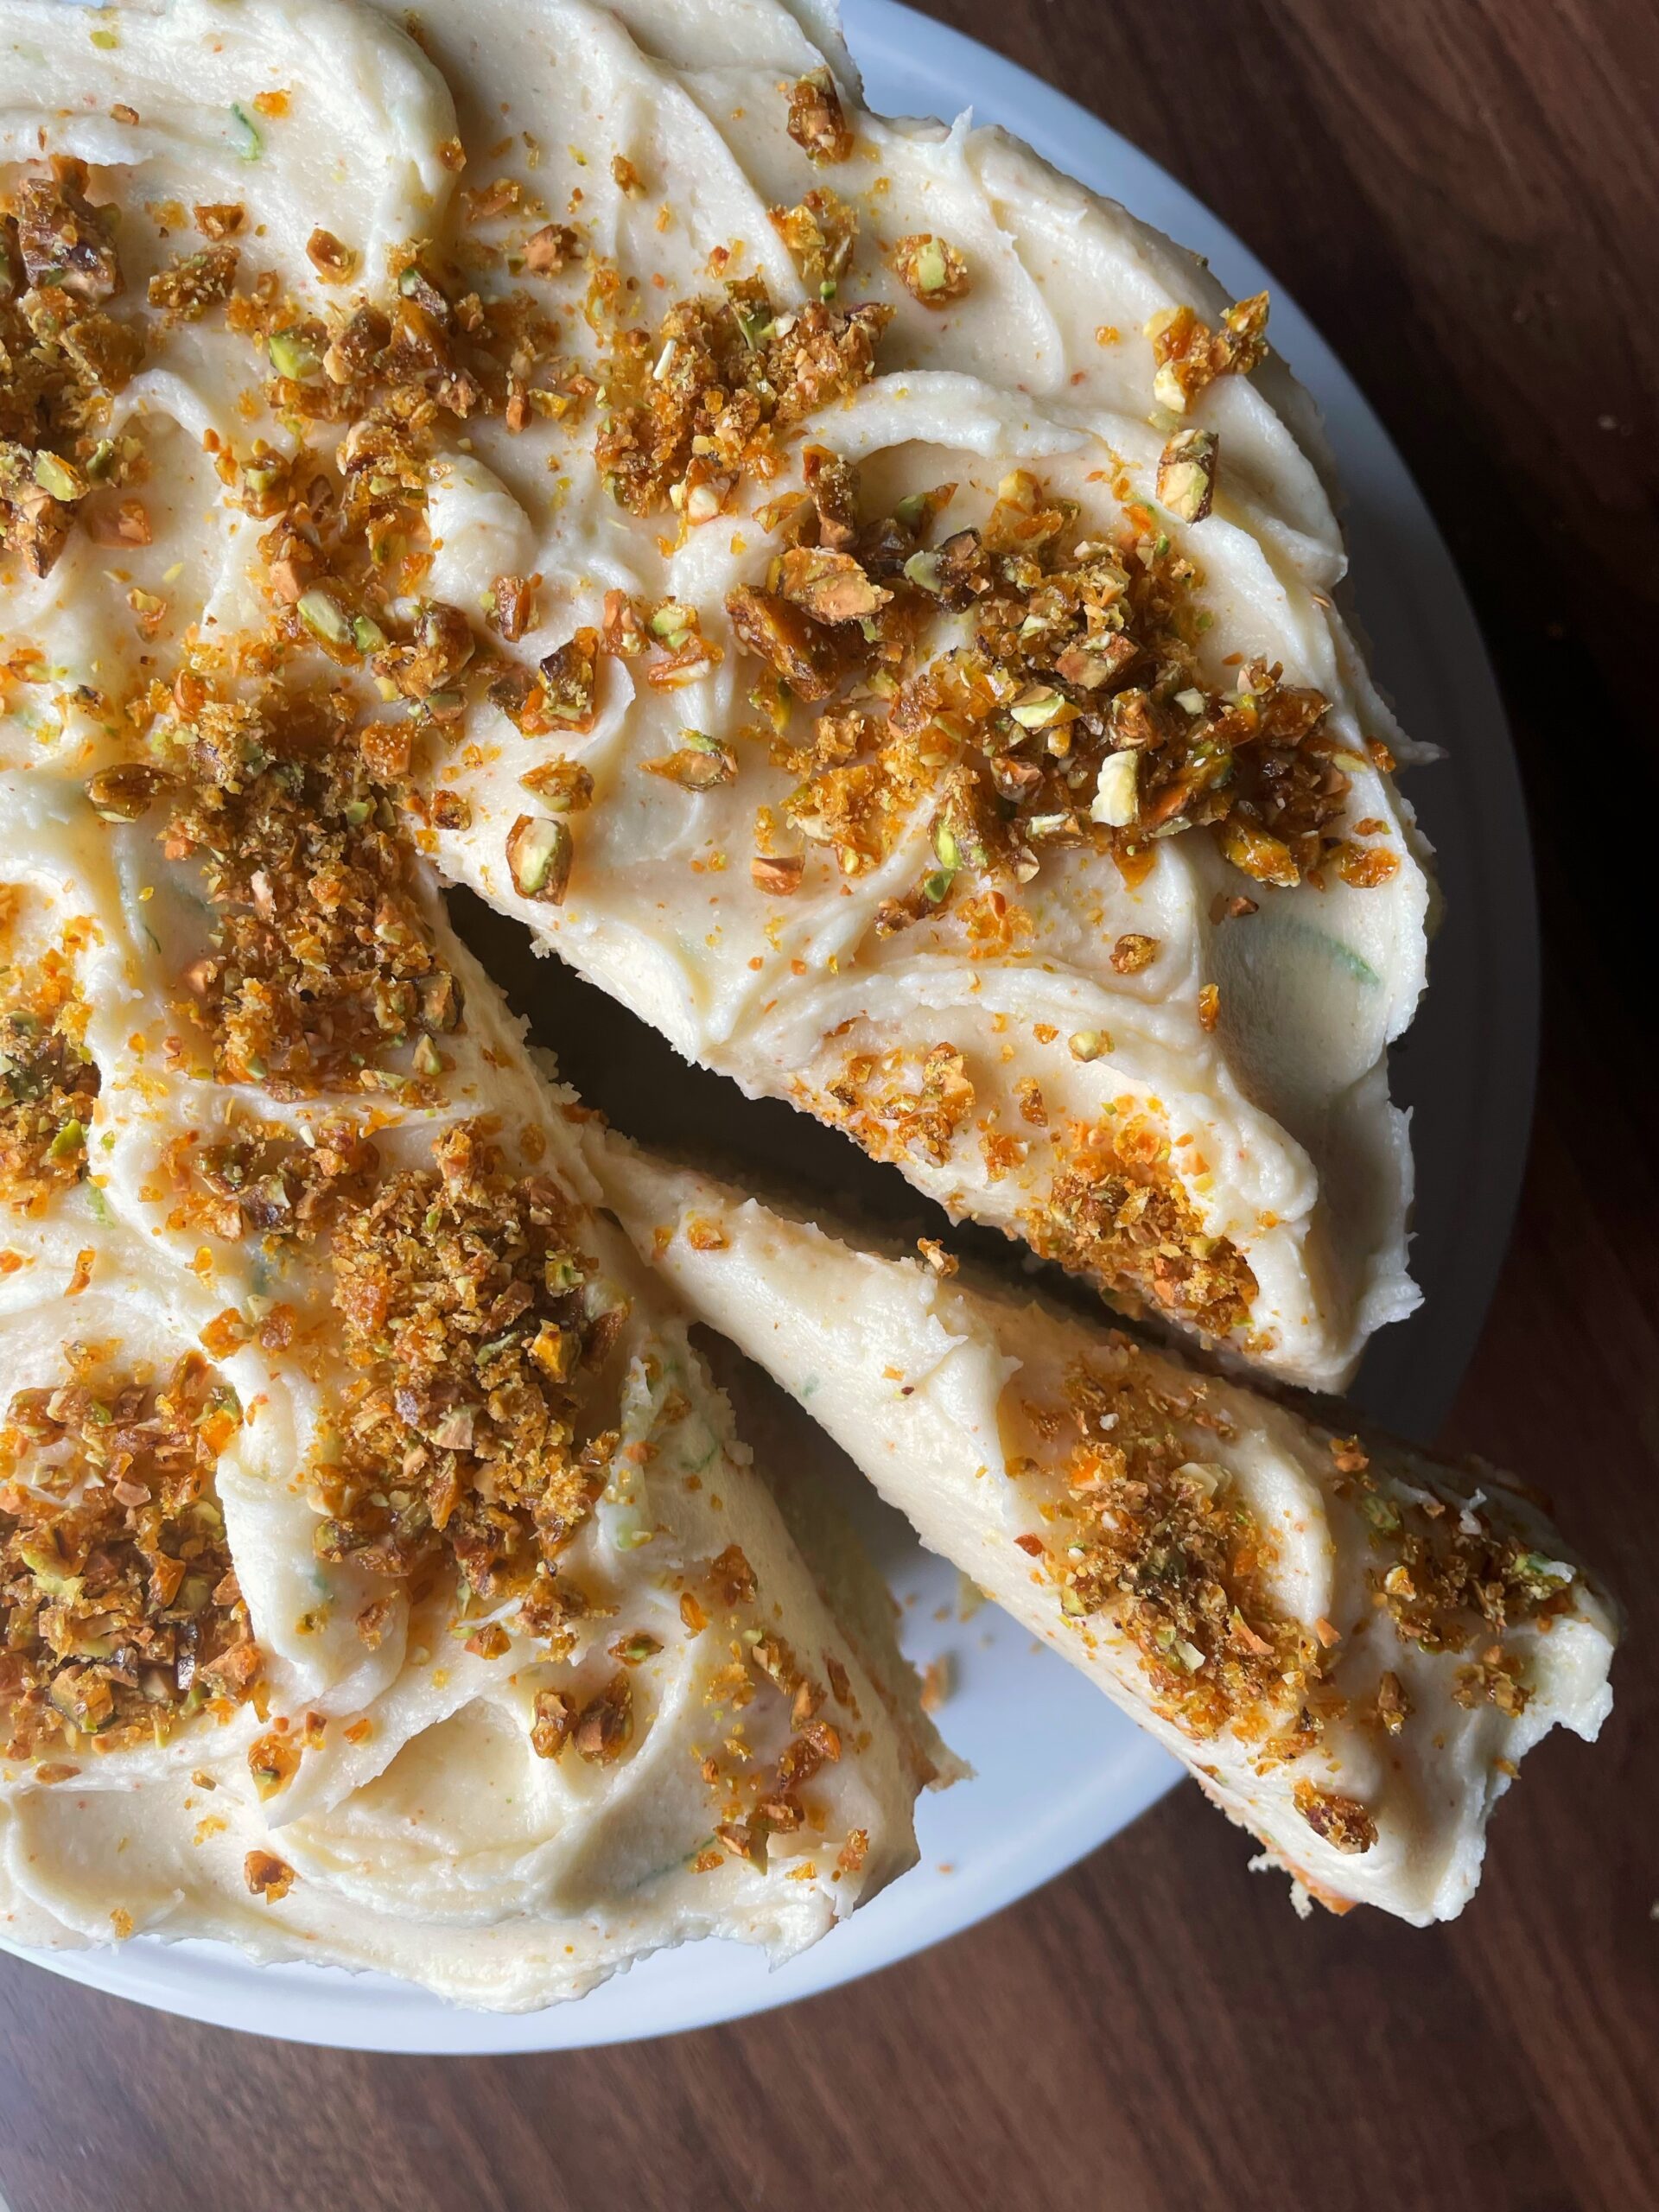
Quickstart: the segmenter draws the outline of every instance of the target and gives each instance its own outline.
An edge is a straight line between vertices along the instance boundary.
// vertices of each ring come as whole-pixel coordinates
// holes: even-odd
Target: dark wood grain
[[[1415,470],[1465,570],[1506,683],[1534,808],[1546,909],[1548,1033],[1534,1152],[1510,1265],[1446,1441],[1518,1465],[1551,1489],[1574,1537],[1612,1570],[1631,1615],[1616,1717],[1597,1750],[1552,1740],[1497,1821],[1486,1887],[1462,1923],[1422,1936],[1364,1915],[1297,1923],[1278,1884],[1246,1875],[1247,1845],[1185,1790],[1039,1896],[931,1955],[792,2012],[670,2043],[543,2060],[411,2062],[332,2056],[217,2034],[137,2012],[0,1960],[0,2189],[18,2212],[164,2212],[201,2202],[236,2212],[788,2207],[1114,2208],[1119,2212],[1390,2206],[1637,2212],[1659,2204],[1659,1706],[1652,1649],[1659,1619],[1659,1073],[1653,976],[1659,834],[1652,650],[1659,628],[1659,533],[1655,528],[1659,167],[1654,143],[1659,13],[1643,0],[962,0],[933,10],[1058,82],[1179,174],[1268,260],[1356,372]]]

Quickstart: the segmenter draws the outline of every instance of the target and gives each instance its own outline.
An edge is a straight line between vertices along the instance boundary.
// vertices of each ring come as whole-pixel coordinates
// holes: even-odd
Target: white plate
[[[888,0],[845,0],[846,27],[874,107],[893,114],[975,111],[1023,137],[1058,166],[1206,255],[1236,297],[1271,286],[1274,342],[1322,408],[1351,502],[1347,517],[1359,599],[1378,674],[1413,734],[1445,747],[1445,761],[1411,778],[1411,793],[1439,853],[1450,919],[1434,950],[1433,994],[1396,1065],[1396,1090],[1415,1105],[1421,1231],[1414,1253],[1426,1309],[1377,1342],[1355,1397],[1396,1431],[1427,1438],[1443,1419],[1481,1326],[1506,1243],[1527,1139],[1536,1046],[1537,940],[1524,810],[1503,716],[1479,635],[1447,552],[1401,459],[1348,374],[1268,273],[1199,201],[1097,119],[1006,60]],[[78,1981],[200,2020],[317,2044],[406,2052],[477,2054],[580,2047],[708,2025],[830,1988],[957,1932],[1020,1897],[1112,1837],[1173,1784],[1179,1770],[1076,1674],[992,1607],[962,1623],[955,1571],[923,1554],[900,1522],[871,1501],[868,1528],[907,1612],[907,1646],[919,1662],[949,1650],[957,1678],[941,1719],[977,1777],[919,1807],[923,1864],[820,1946],[774,1973],[749,1948],[711,1941],[654,1957],[578,2004],[517,2017],[463,2012],[384,1978],[304,1966],[255,1968],[224,1946],[138,1938],[120,1948],[30,1957]]]

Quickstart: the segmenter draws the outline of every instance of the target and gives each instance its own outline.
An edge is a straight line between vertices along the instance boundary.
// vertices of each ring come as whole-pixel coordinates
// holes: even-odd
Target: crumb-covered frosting
[[[1332,601],[1345,566],[1308,407],[1266,347],[1267,302],[1230,303],[1192,260],[995,130],[884,122],[861,110],[844,58],[809,12],[743,0],[471,8],[458,25],[336,0],[180,0],[92,27],[38,0],[7,0],[0,35],[17,57],[0,135],[17,226],[0,342],[29,369],[0,434],[0,531],[16,645],[5,683],[7,757],[129,761],[131,698],[190,659],[307,665],[348,693],[396,804],[436,858],[705,1063],[844,1127],[955,1211],[994,1223],[1145,1309],[1300,1381],[1340,1382],[1373,1328],[1410,1307],[1403,1239],[1410,1166],[1384,1064],[1421,990],[1428,892],[1421,846],[1389,772],[1402,741]]]

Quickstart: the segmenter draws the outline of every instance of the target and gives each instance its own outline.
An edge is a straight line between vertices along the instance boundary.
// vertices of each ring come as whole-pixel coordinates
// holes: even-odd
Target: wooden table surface
[[[1659,1622],[1659,1072],[1653,978],[1659,814],[1651,650],[1659,625],[1655,403],[1659,400],[1658,13],[1649,0],[935,0],[932,10],[1060,84],[1179,175],[1273,265],[1356,373],[1414,467],[1471,588],[1508,693],[1533,805],[1545,908],[1548,1035],[1533,1154],[1512,1257],[1445,1443],[1510,1463],[1551,1489],[1572,1535],[1610,1571],[1630,1612],[1615,1716],[1596,1749],[1552,1738],[1497,1818],[1484,1891],[1459,1923],[1421,1934],[1366,1914],[1297,1923],[1281,1883],[1247,1875],[1248,1845],[1185,1787],[1063,1880],[940,1949],[792,2011],[660,2044],[545,2058],[417,2061],[318,2053],[172,2022],[0,1958],[0,2191],[15,2212],[336,2212],[871,2207],[1284,2212],[1285,2208],[1638,2212],[1659,2205],[1659,1707],[1652,1641]]]

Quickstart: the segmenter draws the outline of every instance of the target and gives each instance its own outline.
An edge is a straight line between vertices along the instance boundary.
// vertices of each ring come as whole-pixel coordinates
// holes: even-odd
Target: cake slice
[[[937,1247],[920,1261],[866,1249],[594,1129],[588,1154],[616,1212],[695,1314],[728,1338],[803,1403],[926,1542],[1073,1663],[1182,1760],[1213,1802],[1262,1840],[1268,1859],[1328,1906],[1371,1903],[1420,1925],[1458,1914],[1478,1882],[1488,1817],[1526,1751],[1555,1725],[1592,1740],[1611,1704],[1607,1678],[1618,1625],[1611,1603],[1522,1486],[1490,1468],[1457,1469],[1395,1443],[1338,1433],[1235,1382],[1203,1375],[1113,1329],[961,1274]]]

